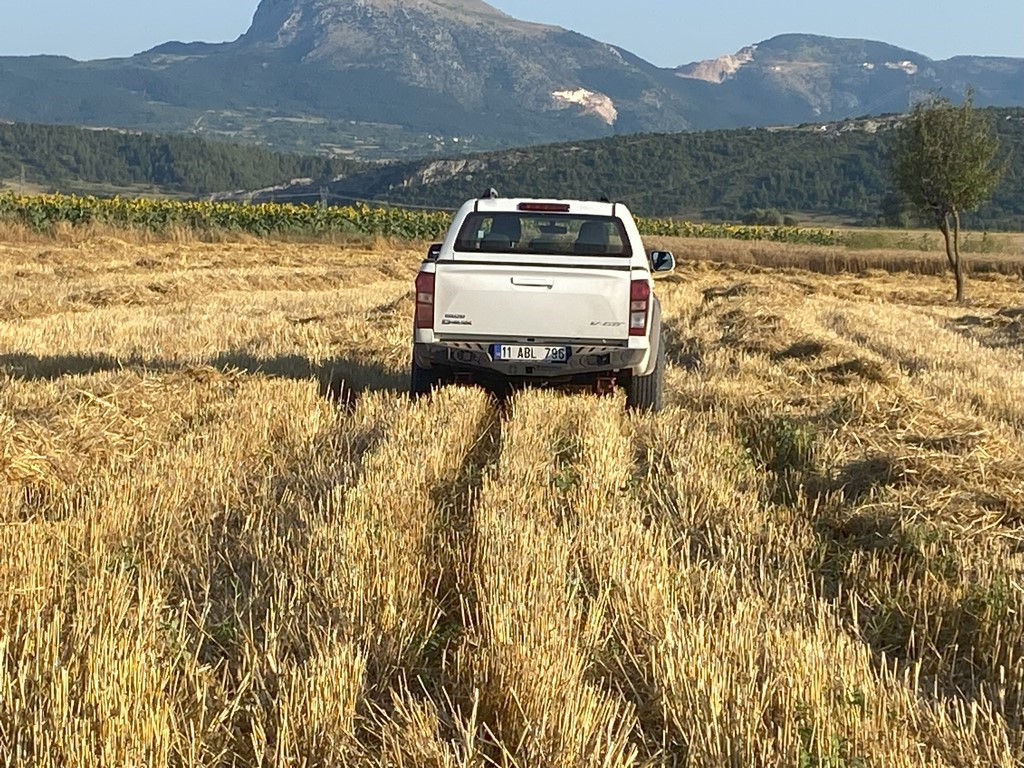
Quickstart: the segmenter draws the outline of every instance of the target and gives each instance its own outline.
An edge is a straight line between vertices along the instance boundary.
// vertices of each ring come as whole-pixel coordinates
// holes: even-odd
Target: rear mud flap
[[[646,359],[646,365],[641,375],[650,375],[657,366],[658,355],[660,346],[663,342],[661,331],[661,309],[659,300],[655,299],[652,311],[652,317],[650,335],[651,344]]]

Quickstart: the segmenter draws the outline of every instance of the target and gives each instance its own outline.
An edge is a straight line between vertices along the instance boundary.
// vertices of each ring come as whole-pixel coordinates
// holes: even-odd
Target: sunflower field
[[[160,232],[176,226],[197,231],[231,231],[263,236],[278,233],[310,234],[343,233],[396,237],[408,240],[437,240],[443,238],[451,220],[451,213],[372,206],[361,203],[348,206],[328,206],[282,203],[247,204],[227,202],[162,200],[141,198],[104,198],[59,194],[23,196],[0,192],[0,220],[23,224],[37,231],[48,231],[61,222],[73,225],[101,224]],[[792,227],[757,226],[687,222],[673,219],[651,219],[639,217],[637,222],[642,234],[650,236],[686,237],[767,241],[821,245],[834,245],[842,242],[839,234],[829,230]]]

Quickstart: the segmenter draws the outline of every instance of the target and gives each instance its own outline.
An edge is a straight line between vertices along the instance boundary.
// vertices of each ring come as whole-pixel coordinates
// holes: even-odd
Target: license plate
[[[491,347],[492,359],[498,361],[547,363],[567,363],[571,356],[571,348],[565,346],[527,345],[502,345],[496,344]]]

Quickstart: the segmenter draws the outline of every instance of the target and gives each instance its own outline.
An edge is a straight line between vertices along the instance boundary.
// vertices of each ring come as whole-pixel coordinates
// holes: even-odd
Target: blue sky
[[[518,18],[559,25],[629,50],[660,66],[673,66],[737,51],[744,46],[788,31],[873,39],[907,48],[937,59],[963,54],[1024,56],[1024,2],[1020,0],[986,0],[968,5],[958,0],[789,0],[774,3],[761,0],[732,0],[693,2],[667,0],[491,0],[491,4]],[[93,0],[87,3],[80,0],[0,0],[0,55],[61,54],[83,59],[129,55],[169,40],[224,41],[234,39],[247,28],[259,0]]]

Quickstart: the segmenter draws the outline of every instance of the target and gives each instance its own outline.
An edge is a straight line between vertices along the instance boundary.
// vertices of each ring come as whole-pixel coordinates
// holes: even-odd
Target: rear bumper
[[[641,370],[648,359],[648,348],[578,344],[569,344],[573,353],[567,363],[528,363],[492,360],[489,342],[476,342],[452,341],[440,343],[414,343],[413,355],[417,365],[424,368],[444,368],[452,371],[487,372],[509,378],[559,378],[584,374]]]

